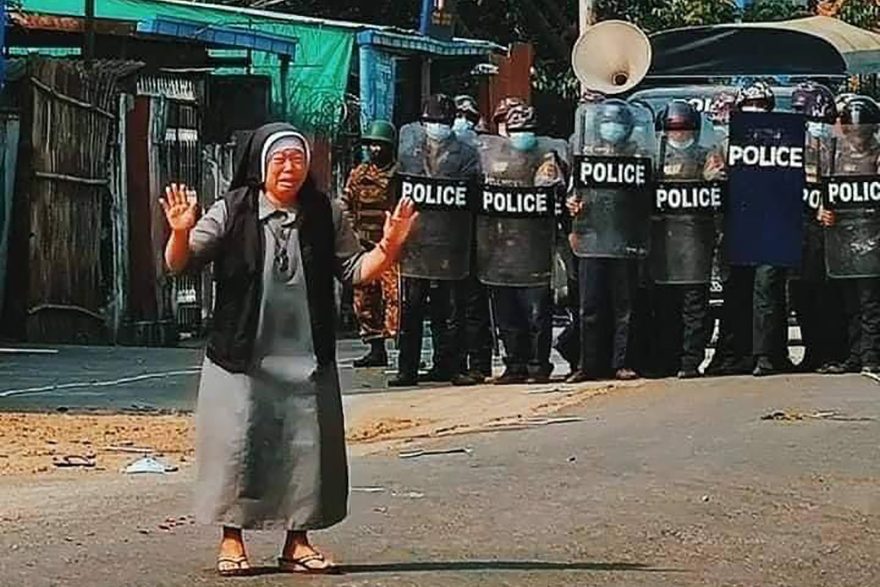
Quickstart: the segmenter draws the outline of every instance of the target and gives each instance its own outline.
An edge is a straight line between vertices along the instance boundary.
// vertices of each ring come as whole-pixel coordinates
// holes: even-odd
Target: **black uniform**
[[[705,349],[710,335],[709,298],[709,282],[694,284],[655,284],[652,292],[653,322],[653,365],[655,374],[669,376],[678,373],[696,373],[705,358]],[[702,179],[709,151],[695,144],[680,150],[667,142],[665,148],[662,178],[668,181]]]
[[[827,173],[831,157],[830,149],[817,146],[816,141],[809,141],[805,154],[806,171],[808,184],[804,198],[804,241],[802,266],[789,282],[790,300],[799,324],[804,351],[803,359],[798,367],[799,371],[810,372],[832,363],[842,363],[847,357],[847,331],[842,293],[840,283],[827,278],[825,264],[825,238],[824,229],[818,218],[821,201],[819,188],[820,166],[823,174]]]
[[[873,371],[880,369],[880,277],[841,279],[848,330],[848,357],[846,361],[846,369],[852,371],[862,368]],[[859,148],[852,144],[839,145],[836,157],[835,169],[837,175],[868,176],[880,174],[880,146],[873,140],[867,147]],[[851,212],[845,211],[838,212],[838,222],[848,214],[880,214],[880,210]]]
[[[434,381],[447,381],[471,383],[460,377],[466,361],[467,342],[465,328],[469,279],[449,280],[435,280],[403,276],[402,283],[401,316],[398,343],[400,351],[398,380],[391,382],[396,385],[410,384],[416,379],[420,361],[424,316],[428,307],[435,350],[434,366],[426,379]],[[439,142],[428,139],[423,124],[415,123],[401,128],[398,158],[400,173],[441,178],[478,180],[481,174],[477,149],[452,135]],[[470,239],[470,229],[461,231]]]

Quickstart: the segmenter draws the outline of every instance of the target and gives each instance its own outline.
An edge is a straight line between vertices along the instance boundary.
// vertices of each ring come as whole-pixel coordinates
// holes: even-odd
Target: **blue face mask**
[[[625,124],[617,122],[602,122],[599,127],[599,133],[602,140],[611,143],[620,143],[627,139],[629,135],[629,130]]]
[[[370,163],[372,158],[370,148],[367,146],[361,146],[361,158],[364,163]]]
[[[828,125],[819,122],[813,121],[807,121],[807,131],[810,136],[814,138],[819,139],[828,137],[830,133],[830,129]]]
[[[513,132],[510,134],[510,138],[513,148],[519,151],[528,151],[533,149],[537,143],[537,138],[534,133],[530,131],[524,132]]]
[[[453,131],[451,126],[443,123],[431,122],[425,123],[425,130],[428,137],[437,141],[444,141],[449,138]]]
[[[453,131],[457,134],[462,133],[466,133],[474,128],[474,124],[466,118],[462,117],[457,117],[453,125]]]

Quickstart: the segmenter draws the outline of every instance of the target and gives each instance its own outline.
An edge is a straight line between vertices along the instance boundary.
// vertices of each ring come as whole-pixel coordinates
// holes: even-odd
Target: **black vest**
[[[254,364],[253,353],[259,317],[265,249],[263,229],[259,221],[258,189],[241,188],[230,192],[224,198],[227,209],[226,231],[215,262],[216,298],[207,347],[207,357],[229,372],[240,373],[248,371]],[[308,181],[299,194],[299,235],[307,287],[313,340],[318,366],[331,365],[335,360],[335,302],[333,278],[335,263],[334,228],[330,203],[326,195],[318,191]]]

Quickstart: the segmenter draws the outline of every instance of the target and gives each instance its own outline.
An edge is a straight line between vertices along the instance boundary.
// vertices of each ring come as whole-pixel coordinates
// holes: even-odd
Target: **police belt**
[[[651,159],[646,157],[625,157],[582,155],[575,157],[574,180],[575,189],[609,188],[632,191],[638,191],[646,188],[651,184],[653,163]]]
[[[727,183],[714,181],[710,182],[700,181],[664,181],[656,184],[654,191],[654,214],[711,214],[720,210],[723,204]]]
[[[396,174],[396,180],[395,193],[397,200],[406,197],[413,201],[417,210],[458,211],[470,211],[473,187],[470,181],[440,178],[429,178],[421,176],[402,174]]]
[[[475,203],[476,212],[481,215],[496,217],[531,218],[553,218],[556,212],[555,189],[546,187],[516,187],[495,185],[488,183],[483,186],[478,199]]]
[[[830,210],[864,210],[880,208],[880,177],[874,176],[840,176],[827,179],[823,197],[823,206]]]

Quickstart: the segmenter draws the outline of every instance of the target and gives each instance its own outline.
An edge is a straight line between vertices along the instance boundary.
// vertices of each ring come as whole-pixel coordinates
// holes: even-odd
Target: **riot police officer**
[[[509,134],[506,125],[507,114],[511,108],[526,105],[525,101],[519,97],[509,96],[500,100],[492,116],[493,122],[496,128],[496,133],[500,136],[509,138]]]
[[[687,101],[672,101],[656,116],[656,127],[661,136],[661,141],[654,215],[652,219],[652,244],[649,259],[650,273],[655,283],[653,294],[655,339],[658,343],[654,345],[654,369],[659,376],[676,375],[680,378],[693,378],[701,375],[699,368],[705,357],[705,349],[710,335],[709,312],[709,289],[715,240],[715,214],[719,212],[721,188],[704,183],[709,159],[709,147],[716,143],[709,140],[701,141],[702,117]],[[685,195],[690,194],[694,199],[684,208]],[[706,136],[713,136],[711,129],[707,129]],[[679,194],[680,198],[671,198],[669,194]]]
[[[637,379],[631,354],[631,322],[639,275],[639,260],[645,256],[648,247],[650,200],[648,173],[653,164],[650,157],[643,157],[643,146],[633,141],[633,130],[636,125],[636,109],[620,99],[610,99],[597,104],[582,104],[579,110],[575,144],[579,154],[604,160],[580,164],[575,171],[575,195],[566,202],[573,217],[571,240],[573,251],[578,257],[581,351],[579,370],[567,379],[573,383],[600,378],[608,374],[620,380]],[[583,171],[601,170],[602,178],[593,175],[597,187],[590,187],[589,181],[579,188],[578,183],[589,179]],[[614,181],[607,181],[618,169],[626,169],[629,177],[640,181],[626,182],[620,174]]]
[[[457,326],[463,329],[465,345],[460,371],[467,374],[479,383],[492,376],[492,360],[493,346],[489,296],[487,289],[477,278],[473,270],[462,286],[464,309],[456,309],[454,315],[464,323]],[[481,127],[482,120],[476,100],[471,96],[462,94],[455,97],[456,117],[453,128],[457,138],[461,141],[473,146],[479,150],[479,135],[477,129]]]
[[[869,373],[880,373],[880,251],[875,244],[880,229],[880,210],[869,203],[860,207],[838,210],[829,215],[826,237],[826,259],[829,276],[841,280],[848,325],[849,351],[847,359],[841,364],[828,367],[824,372],[833,373],[854,372],[860,369]],[[839,136],[836,141],[830,174],[831,182],[856,186],[860,184],[877,185],[880,174],[880,143],[876,134],[880,123],[880,106],[873,100],[865,96],[853,96],[844,103],[839,114]]]
[[[707,373],[715,375],[745,374],[750,371],[757,377],[791,370],[792,366],[788,354],[786,294],[786,269],[767,265],[760,265],[756,267],[734,266],[728,268],[728,276],[724,283],[724,303],[716,355]],[[735,107],[741,112],[772,112],[775,107],[775,95],[766,83],[759,81],[742,88],[738,93]]]
[[[468,211],[425,211],[420,212],[412,236],[401,256],[402,291],[400,329],[398,338],[399,350],[398,376],[389,382],[389,386],[409,386],[417,384],[421,352],[422,324],[427,302],[429,307],[434,348],[434,364],[424,381],[449,381],[457,385],[473,385],[475,381],[461,372],[464,361],[462,355],[465,346],[462,313],[464,308],[462,283],[469,274],[472,230],[472,214]],[[420,121],[401,127],[398,152],[398,173],[429,179],[478,181],[481,175],[478,155],[475,148],[457,138],[452,127],[455,117],[455,104],[449,96],[435,93],[426,100]]]
[[[473,97],[463,94],[455,97],[456,117],[453,125],[453,129],[458,139],[476,146],[477,134],[476,130],[481,120],[481,115],[476,101]]]
[[[831,164],[831,132],[837,117],[834,93],[826,86],[810,81],[795,86],[791,103],[793,111],[803,113],[807,119],[805,165],[807,186],[804,192],[804,241],[802,266],[790,281],[790,298],[797,317],[804,349],[804,356],[797,370],[812,373],[825,367],[835,371],[835,366],[845,359],[846,333],[842,299],[838,283],[827,279],[825,263],[825,239],[821,210],[823,188],[820,177],[828,175]]]
[[[494,383],[502,384],[548,381],[553,368],[549,360],[552,331],[551,280],[555,225],[556,191],[564,189],[566,182],[562,164],[567,148],[566,142],[536,136],[537,121],[533,107],[514,106],[508,112],[505,125],[511,137],[488,136],[481,139],[481,153],[485,184],[477,220],[477,273],[480,280],[490,286],[499,329],[504,346],[506,370]]]

